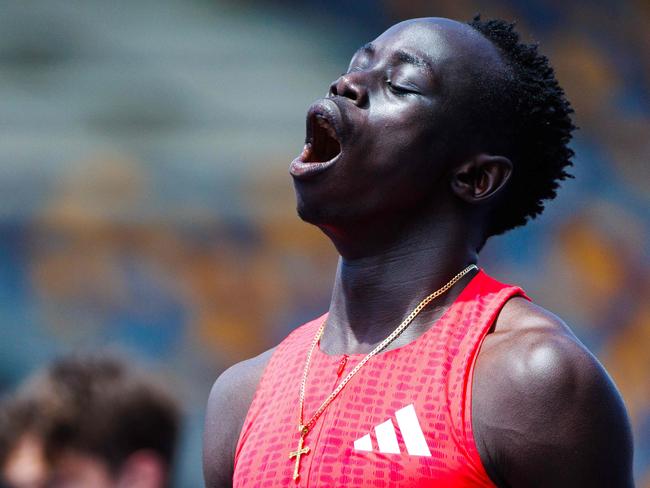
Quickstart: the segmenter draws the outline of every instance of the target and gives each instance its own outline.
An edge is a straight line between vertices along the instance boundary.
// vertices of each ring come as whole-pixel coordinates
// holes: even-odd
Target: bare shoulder
[[[275,349],[271,349],[256,357],[238,363],[230,367],[219,376],[212,387],[208,401],[206,412],[203,443],[203,471],[207,488],[223,488],[232,486],[232,480],[235,450],[241,430],[261,377]]]
[[[622,399],[610,377],[598,361],[575,336],[563,321],[548,311],[522,298],[514,298],[505,305],[495,324],[494,331],[486,337],[477,361],[473,385],[473,424],[479,453],[491,477],[500,484],[510,486],[616,486],[625,487],[632,486],[632,446],[630,426]]]

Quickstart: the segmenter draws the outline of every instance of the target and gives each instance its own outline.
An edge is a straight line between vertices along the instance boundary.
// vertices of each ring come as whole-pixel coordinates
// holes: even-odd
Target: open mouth
[[[321,114],[311,114],[308,120],[307,129],[307,140],[300,158],[304,163],[322,163],[335,159],[341,152],[341,145],[337,137],[335,129],[329,121]]]
[[[329,170],[341,159],[343,151],[341,135],[341,113],[337,105],[331,99],[324,99],[313,103],[308,112],[306,122],[306,141],[302,152],[290,163],[290,175],[299,180],[306,180],[314,178]]]

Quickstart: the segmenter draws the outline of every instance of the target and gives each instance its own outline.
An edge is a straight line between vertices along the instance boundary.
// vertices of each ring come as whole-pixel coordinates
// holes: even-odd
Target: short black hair
[[[12,396],[5,399],[0,409],[0,467],[24,434],[30,434],[42,441],[46,458],[54,462],[58,455],[70,450],[95,456],[106,462],[111,472],[116,473],[131,454],[139,450],[146,449],[155,452],[169,469],[172,463],[179,427],[179,407],[171,395],[153,378],[113,354],[102,353],[98,355],[74,355],[60,358],[38,373]]]
[[[492,91],[484,125],[485,136],[493,141],[500,141],[500,147],[513,162],[513,173],[487,225],[486,238],[525,224],[544,210],[544,201],[554,199],[561,180],[573,177],[566,170],[572,163],[574,152],[568,145],[576,128],[570,116],[574,111],[559,84],[547,57],[539,53],[537,45],[522,43],[519,33],[515,31],[515,24],[500,19],[482,20],[478,14],[468,24],[496,46],[510,72],[500,81],[501,87]]]

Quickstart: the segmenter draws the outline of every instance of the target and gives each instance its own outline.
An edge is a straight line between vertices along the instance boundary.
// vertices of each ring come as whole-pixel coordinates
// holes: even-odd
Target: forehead
[[[439,68],[444,67],[454,67],[469,68],[474,67],[501,66],[502,62],[498,51],[493,44],[470,26],[453,20],[440,18],[424,18],[409,20],[396,24],[383,33],[368,45],[378,57],[388,57],[398,51],[409,52],[422,58],[430,64]]]

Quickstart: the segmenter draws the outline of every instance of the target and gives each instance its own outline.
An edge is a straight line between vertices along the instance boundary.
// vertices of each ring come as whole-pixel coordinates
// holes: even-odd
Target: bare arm
[[[213,386],[209,397],[206,414],[203,442],[203,469],[206,488],[230,488],[232,484],[235,451],[240,433],[245,419],[263,372],[274,350],[269,350],[259,356],[234,365],[219,376]]]
[[[591,487],[633,487],[631,430],[623,402],[613,382],[599,363],[555,316],[523,300],[518,300],[505,308],[495,331],[485,343],[476,366],[473,403],[475,436],[482,460],[493,480],[500,486],[516,488],[523,487]]]

